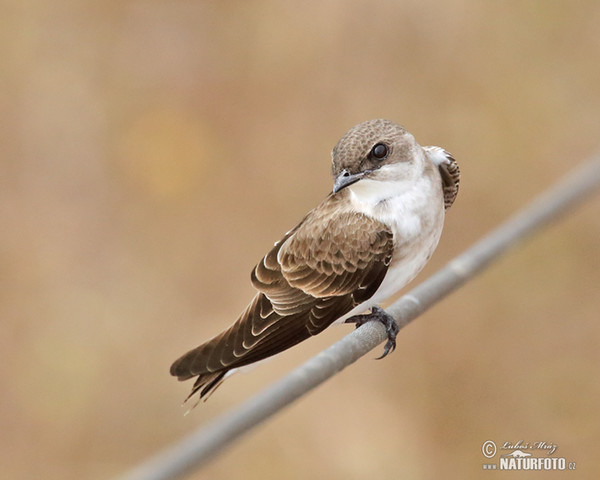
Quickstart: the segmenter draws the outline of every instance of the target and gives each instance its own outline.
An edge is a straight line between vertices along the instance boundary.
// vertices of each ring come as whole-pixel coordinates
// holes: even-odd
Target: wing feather
[[[450,208],[454,202],[458,194],[460,179],[460,170],[457,162],[449,152],[440,147],[432,146],[423,147],[431,160],[438,168],[441,176],[444,198],[444,203],[445,209]]]
[[[251,275],[252,283],[259,292],[233,325],[225,331],[184,355],[171,366],[171,373],[182,380],[198,376],[192,392],[200,391],[204,397],[220,384],[226,371],[258,361],[280,352],[320,332],[336,320],[373,295],[383,280],[391,260],[393,249],[393,236],[391,230],[381,223],[364,215],[349,210],[345,190],[336,195],[331,195],[320,205],[308,214],[298,226],[286,234],[257,265]]]

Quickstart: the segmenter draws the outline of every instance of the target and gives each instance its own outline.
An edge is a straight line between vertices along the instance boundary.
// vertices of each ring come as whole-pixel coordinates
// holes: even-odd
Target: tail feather
[[[223,382],[224,378],[228,371],[228,370],[217,372],[199,375],[194,384],[191,392],[184,401],[185,404],[194,394],[200,391],[200,399],[206,400],[216,389]]]

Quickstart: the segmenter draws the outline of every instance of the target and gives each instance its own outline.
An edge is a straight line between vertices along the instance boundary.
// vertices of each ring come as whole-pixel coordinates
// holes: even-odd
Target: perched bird
[[[200,391],[201,398],[212,392],[231,371],[279,353],[339,322],[354,323],[358,326],[373,318],[385,323],[388,337],[383,356],[395,348],[395,338],[398,328],[393,318],[377,306],[413,279],[430,258],[440,239],[446,209],[452,205],[458,192],[460,172],[457,163],[449,153],[439,147],[421,147],[404,128],[388,120],[376,119],[357,124],[342,137],[332,151],[333,190],[322,203],[312,210],[270,250],[252,271],[251,280],[258,293],[231,327],[176,360],[169,372],[183,381],[197,376],[189,397]],[[359,315],[370,308],[371,314]]]

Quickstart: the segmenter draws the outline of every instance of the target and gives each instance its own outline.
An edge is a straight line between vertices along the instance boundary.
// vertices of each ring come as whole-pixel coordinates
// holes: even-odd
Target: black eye
[[[389,151],[388,146],[382,143],[377,143],[372,149],[370,153],[370,156],[375,159],[380,160],[384,159],[388,155]]]

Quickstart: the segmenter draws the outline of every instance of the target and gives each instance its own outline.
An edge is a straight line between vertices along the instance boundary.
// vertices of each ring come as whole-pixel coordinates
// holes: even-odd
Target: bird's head
[[[408,180],[421,172],[424,161],[424,153],[412,135],[402,127],[388,120],[376,119],[363,122],[350,129],[339,141],[332,151],[332,172],[334,179],[334,194],[364,178],[369,178],[374,180],[401,179]]]

